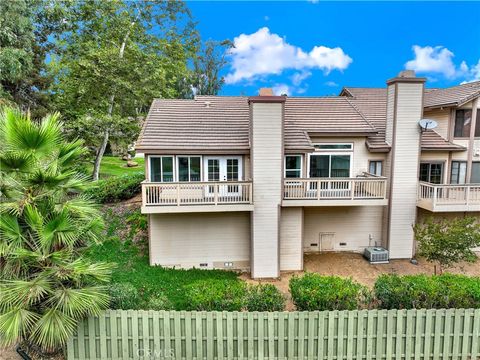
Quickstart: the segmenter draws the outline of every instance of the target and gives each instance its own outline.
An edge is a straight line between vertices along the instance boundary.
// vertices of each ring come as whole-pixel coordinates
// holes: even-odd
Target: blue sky
[[[230,63],[225,72],[227,82],[222,91],[222,95],[255,95],[260,87],[273,87],[276,92],[300,96],[309,96],[338,94],[342,86],[360,86],[379,87],[384,86],[386,80],[406,68],[415,69],[419,75],[428,77],[427,87],[445,87],[480,78],[480,2],[324,2],[320,1],[260,2],[217,2],[193,1],[188,3],[203,39],[235,40],[237,47],[229,57]]]

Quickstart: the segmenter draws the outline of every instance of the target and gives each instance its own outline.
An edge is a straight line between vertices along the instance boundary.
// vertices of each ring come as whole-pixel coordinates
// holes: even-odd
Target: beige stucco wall
[[[449,138],[449,130],[450,126],[449,121],[451,109],[449,108],[445,108],[441,109],[435,109],[424,111],[424,118],[429,119],[433,119],[437,122],[437,126],[435,129],[436,132],[442,136],[447,139]]]
[[[320,207],[304,208],[304,237],[303,246],[305,251],[312,251],[311,244],[318,243],[320,237],[320,233],[334,233],[333,251],[352,251],[361,252],[366,247],[370,245],[380,245],[382,241],[382,228],[383,206],[363,206],[361,207],[353,206],[351,207]],[[340,243],[346,243],[343,247]]]
[[[250,253],[250,212],[232,212],[230,213],[202,213],[180,214],[149,214],[150,250],[150,261],[151,265],[175,266],[185,268],[198,267],[204,263],[208,265],[204,268],[223,268],[225,262],[233,262],[233,268],[245,269],[249,267]]]
[[[284,271],[291,270],[303,270],[303,247],[302,243],[303,237],[303,208],[299,207],[297,208],[282,208],[281,214],[280,231],[280,270]]]

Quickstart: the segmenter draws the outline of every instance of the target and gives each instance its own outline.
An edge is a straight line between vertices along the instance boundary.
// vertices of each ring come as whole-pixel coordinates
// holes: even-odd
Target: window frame
[[[345,156],[345,155],[349,156],[349,176],[346,178],[351,178],[352,176],[353,164],[353,153],[350,149],[349,151],[337,152],[323,152],[325,151],[310,153],[308,157],[307,172],[307,178],[318,178],[316,177],[312,177],[310,176],[310,172],[311,164],[310,166],[312,156],[317,156],[328,155],[329,157],[329,177],[321,178],[324,179],[341,179],[344,177],[331,177],[331,165],[332,155],[334,155]]]
[[[286,154],[284,157],[284,178],[287,179],[295,179],[302,178],[303,174],[303,162],[304,158],[303,155],[299,154]],[[287,169],[287,157],[299,157],[300,159],[300,168],[298,169]],[[299,171],[299,176],[297,177],[287,177],[287,171]]]
[[[480,184],[480,181],[476,183],[473,182],[472,180],[473,170],[473,166],[474,164],[478,164],[479,167],[480,165],[480,161],[472,161],[472,166],[470,176],[470,182],[468,183],[472,184]]]
[[[172,158],[172,179],[171,183],[176,181],[176,157],[173,155],[148,155],[148,181],[158,183],[157,181],[153,181],[152,178],[152,162],[151,164],[152,159],[159,158],[161,159],[160,166],[161,176],[160,176],[162,180],[159,182],[164,183],[170,183],[168,182],[163,181],[163,162],[162,158],[166,157],[167,158]]]
[[[450,184],[455,185],[463,185],[467,183],[467,178],[468,163],[467,161],[459,160],[455,160],[451,162],[450,171]],[[465,164],[465,178],[463,183],[460,183],[458,180],[460,179],[457,179],[457,182],[453,183],[452,180],[453,180],[453,176],[452,171],[453,173],[453,167],[454,163],[458,163],[459,165],[458,177],[460,174],[460,164]]]
[[[433,184],[438,185],[444,184],[445,178],[445,161],[437,160],[439,161],[420,161],[419,167],[418,180],[421,181]],[[431,182],[431,165],[441,165],[441,172],[440,181],[439,183],[435,183]],[[423,163],[429,165],[428,174],[428,179],[427,181],[423,180],[420,179],[420,169]]]
[[[384,160],[369,160],[368,165],[368,173],[372,175],[379,176],[379,177],[383,176],[384,170]],[[379,163],[381,164],[381,168],[380,175],[375,174],[370,172],[370,167],[372,163]],[[377,164],[375,167],[376,171],[377,169]]]
[[[466,139],[470,138],[471,129],[472,123],[473,113],[473,109],[456,109],[455,112],[454,120],[453,125],[453,138],[456,139]],[[465,135],[459,136],[456,135],[457,124],[458,112],[460,112],[461,111],[465,113],[465,111],[469,111],[471,112],[470,121],[470,126],[469,130],[468,135],[464,136]],[[466,124],[463,124],[462,129],[462,134],[464,131],[464,125]],[[477,121],[478,123],[478,118]]]
[[[176,164],[177,176],[176,181],[185,183],[190,182],[201,182],[203,178],[202,176],[204,172],[203,165],[203,159],[202,155],[177,155],[176,158],[177,159]],[[199,180],[192,181],[191,179],[190,168],[190,158],[193,158],[192,157],[201,159],[200,160],[200,167]],[[179,159],[181,158],[188,158],[188,179],[190,179],[186,181],[184,180],[180,180],[179,176],[180,174],[180,168],[179,170],[180,163]]]
[[[343,142],[339,143],[333,142],[320,142],[316,143],[313,143],[316,152],[352,152],[354,149],[354,144],[350,142]],[[321,146],[329,146],[327,145],[335,146],[348,145],[351,147],[349,148],[343,148],[345,149],[339,148],[322,149],[318,147]]]

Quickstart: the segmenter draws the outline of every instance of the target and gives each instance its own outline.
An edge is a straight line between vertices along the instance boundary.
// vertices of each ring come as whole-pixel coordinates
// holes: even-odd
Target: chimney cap
[[[411,70],[402,70],[397,76],[388,80],[387,81],[387,85],[389,85],[393,83],[402,82],[423,83],[427,80],[423,77],[416,77],[415,71]]]
[[[401,78],[415,78],[416,76],[415,71],[413,70],[403,70],[399,72],[398,77]]]
[[[259,92],[259,96],[274,96],[272,88],[260,88]]]

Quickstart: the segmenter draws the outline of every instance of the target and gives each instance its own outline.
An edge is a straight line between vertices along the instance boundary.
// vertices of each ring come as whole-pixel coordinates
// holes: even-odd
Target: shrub
[[[200,280],[186,286],[185,289],[188,302],[188,310],[207,311],[239,311],[243,309],[246,291],[246,287],[244,283],[240,281],[205,280],[204,280]]]
[[[114,283],[109,286],[110,302],[110,309],[121,309],[123,310],[138,309],[139,305],[140,299],[138,291],[132,284],[128,283]]]
[[[117,202],[123,200],[128,200],[141,192],[141,183],[145,178],[143,172],[138,172],[140,173],[126,174],[121,176],[108,178],[104,180],[100,180],[94,184],[95,185],[86,192],[91,198],[100,203],[108,203]]]
[[[255,285],[249,286],[246,296],[245,303],[246,310],[251,311],[283,311],[285,307],[285,298],[281,292],[272,284],[263,284]]]
[[[321,310],[352,310],[364,307],[371,298],[369,290],[364,286],[348,278],[343,278],[335,276],[323,276],[313,273],[307,273],[301,277],[295,276],[291,278],[289,285],[293,301],[298,310],[308,311]]]
[[[381,308],[389,309],[436,308],[480,308],[480,278],[461,275],[444,274],[431,276],[423,275],[409,275],[405,276],[391,275],[383,275],[378,278],[374,287],[374,292]]]
[[[164,295],[159,295],[152,297],[146,302],[145,306],[142,306],[142,309],[147,310],[170,310],[173,308],[171,303],[168,298]]]

